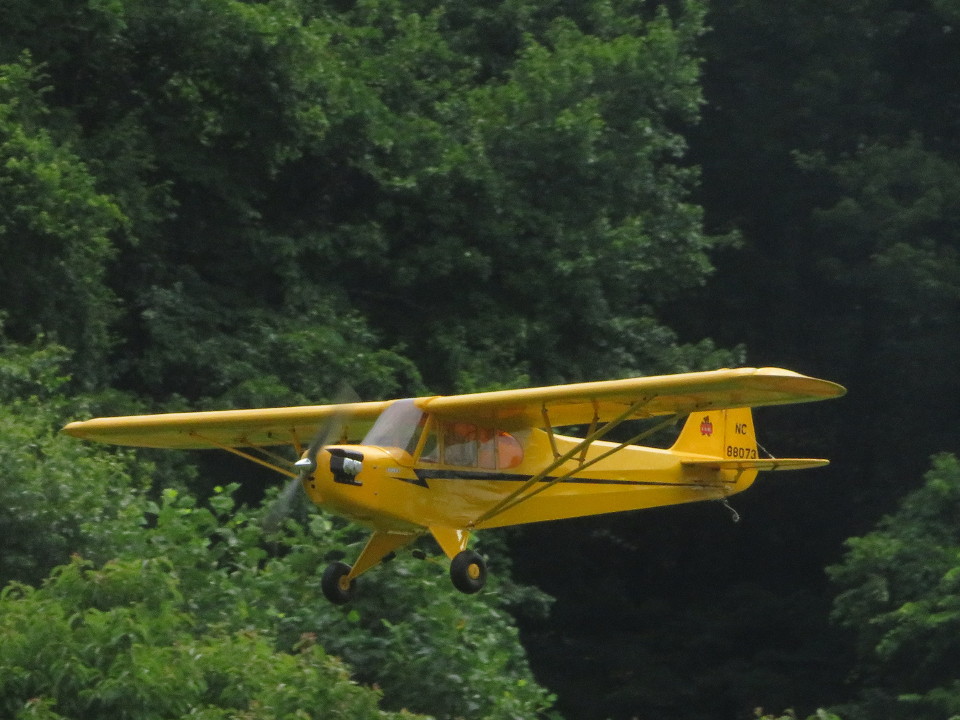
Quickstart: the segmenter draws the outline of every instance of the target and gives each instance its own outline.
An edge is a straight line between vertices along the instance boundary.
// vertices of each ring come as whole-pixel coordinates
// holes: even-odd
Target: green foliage
[[[417,708],[440,717],[529,718],[551,706],[549,695],[533,681],[507,608],[532,595],[502,577],[480,598],[454,595],[442,568],[401,558],[363,578],[366,593],[346,612],[327,606],[317,584],[328,554],[356,550],[357,531],[310,514],[265,544],[258,512],[234,506],[230,488],[201,503],[183,485],[198,482],[183,461],[163,461],[154,469],[127,453],[106,452],[54,434],[63,421],[108,409],[252,406],[324,401],[346,379],[366,398],[666,370],[679,362],[700,366],[726,356],[710,342],[685,346],[658,320],[656,306],[703,281],[713,240],[702,232],[700,210],[688,199],[698,174],[685,163],[683,133],[699,112],[697,41],[703,27],[703,5],[692,1],[653,11],[644,3],[512,3],[486,6],[447,2],[330,4],[299,0],[101,0],[6,3],[0,49],[0,301],[11,340],[0,364],[3,578],[35,583],[74,552],[83,556],[38,590],[10,589],[3,612],[9,647],[5,712],[25,716],[284,716],[287,700],[271,694],[286,673],[290,696],[308,707],[353,703],[319,696],[333,691],[320,645],[344,658],[361,681],[383,687],[385,706]],[[99,393],[110,386],[129,393],[66,401],[67,387]],[[53,661],[55,630],[64,633],[64,660]],[[175,484],[157,500],[147,487],[147,474],[155,484]],[[28,623],[17,636],[21,617],[42,617],[49,608],[50,624]],[[223,696],[224,676],[245,687]],[[117,590],[116,603],[96,593]],[[249,670],[228,657],[249,658]]]
[[[764,714],[762,710],[758,709],[756,713],[757,720],[797,720],[798,717],[794,711],[788,710],[781,715],[774,715]],[[807,720],[841,720],[839,717],[820,708],[815,714],[808,717]]]
[[[566,563],[546,573],[576,609],[544,632],[546,650],[583,679],[585,708],[602,695],[619,714],[716,714],[708,703],[735,702],[744,713],[743,689],[806,682],[812,707],[842,673],[809,659],[822,637],[797,650],[796,627],[815,627],[823,564],[857,512],[861,526],[901,490],[902,469],[938,448],[955,449],[957,370],[957,67],[955,3],[730,1],[704,2],[530,2],[240,0],[14,0],[4,3],[0,53],[0,303],[10,338],[0,361],[0,532],[2,577],[37,581],[75,550],[92,563],[79,576],[92,582],[109,558],[128,554],[173,563],[175,610],[190,616],[181,632],[246,651],[246,632],[278,649],[314,642],[347,659],[363,682],[381,684],[388,707],[409,705],[452,716],[527,716],[548,703],[527,672],[503,603],[523,592],[504,584],[482,599],[450,596],[442,570],[401,559],[363,578],[366,594],[346,612],[319,601],[318,571],[336,549],[356,550],[356,531],[310,515],[265,545],[250,510],[236,509],[227,490],[202,503],[185,488],[199,475],[182,460],[157,459],[156,470],[124,453],[103,452],[53,434],[62,421],[110,409],[252,406],[324,401],[345,378],[366,398],[715,367],[755,358],[855,382],[843,418],[780,431],[850,465],[844,485],[776,480],[776,504],[759,499],[749,515],[765,518],[735,535],[695,520],[632,518],[571,527],[565,557],[591,579],[589,595],[568,579]],[[771,607],[782,619],[766,647],[734,640]],[[47,719],[68,712],[40,693],[9,711]],[[722,270],[702,293],[719,240],[739,229],[744,249],[721,256]],[[701,192],[685,140],[703,108],[707,116],[694,155],[706,168]],[[181,490],[144,514],[146,477]],[[907,612],[884,649],[893,660],[909,650]],[[631,619],[607,644],[598,642],[597,616]],[[698,589],[685,604],[670,601],[683,569]],[[67,402],[63,395],[110,386],[129,392]],[[947,681],[923,700],[949,708]],[[706,106],[700,87],[701,55],[707,58]],[[254,715],[236,705],[203,711]],[[576,656],[558,637],[584,641]],[[864,432],[873,427],[913,428],[896,433]],[[702,683],[686,681],[699,661]],[[824,451],[829,437],[844,451]]]
[[[874,531],[848,540],[844,561],[829,568],[830,577],[839,591],[834,604],[834,619],[854,633],[859,651],[858,686],[863,690],[861,702],[848,711],[850,717],[939,718],[956,715],[960,710],[955,658],[960,657],[960,604],[957,599],[960,570],[960,464],[955,455],[945,454],[935,457],[922,487],[905,496],[897,511],[881,520]]]
[[[946,156],[916,134],[900,143],[873,142],[831,167],[842,193],[835,205],[816,214],[819,227],[832,238],[832,250],[821,255],[817,262],[835,294],[863,307],[857,319],[863,342],[849,346],[847,363],[857,362],[865,379],[888,389],[881,397],[871,398],[870,415],[880,423],[899,422],[923,429],[925,447],[951,447],[950,422],[943,422],[953,411],[953,402],[943,397],[942,388],[960,386],[960,376],[951,371],[953,358],[960,350],[958,316],[960,305],[960,249],[956,229],[960,213],[960,166],[957,159]],[[932,363],[944,369],[932,377],[925,369]],[[929,398],[923,404],[914,404],[917,397]]]
[[[757,356],[792,357],[859,390],[836,412],[838,447],[848,447],[849,472],[871,481],[850,483],[851,493],[860,496],[838,512],[841,518],[854,505],[872,518],[890,509],[889,498],[899,496],[901,477],[919,474],[931,453],[957,449],[953,428],[960,417],[952,398],[960,384],[955,368],[960,302],[957,219],[960,208],[960,156],[957,143],[956,89],[947,79],[958,71],[953,3],[907,3],[894,0],[861,0],[839,4],[810,0],[776,12],[763,2],[718,2],[710,19],[715,31],[706,38],[705,93],[710,100],[699,139],[706,191],[703,198],[716,227],[739,227],[744,250],[721,259],[712,294],[737,298],[752,320],[746,325],[723,303],[694,327],[710,329],[715,340],[745,342]],[[854,428],[866,419],[881,426],[898,425],[913,431],[861,442]]]
[[[382,346],[363,318],[342,303],[331,302],[310,291],[313,304],[297,300],[299,311],[288,317],[278,317],[269,311],[250,308],[225,312],[213,298],[193,299],[184,284],[177,283],[172,288],[150,292],[151,309],[143,313],[144,326],[152,340],[138,364],[155,393],[176,389],[177,395],[166,401],[177,406],[185,405],[184,397],[198,399],[191,405],[213,409],[304,404],[314,404],[333,397],[337,388],[346,382],[364,397],[393,397],[424,394],[419,372],[401,352]]]
[[[330,718],[395,718],[412,716],[378,711],[376,693],[351,683],[346,668],[315,644],[301,646],[296,654],[278,653],[268,638],[256,630],[234,631],[209,627],[199,632],[191,615],[184,611],[188,600],[171,564],[163,559],[133,559],[111,562],[98,569],[78,558],[60,568],[40,590],[20,585],[7,586],[0,597],[0,698],[5,717],[88,718],[109,716],[129,720],[163,717],[289,719],[315,717],[318,710]]]
[[[629,318],[651,317],[649,305],[699,282],[708,268],[705,253],[711,242],[699,232],[699,211],[684,201],[696,173],[677,165],[685,145],[672,122],[693,120],[698,101],[696,60],[688,54],[699,29],[699,15],[692,5],[676,24],[663,12],[633,33],[607,37],[590,34],[566,19],[556,18],[520,40],[515,59],[495,82],[464,82],[449,89],[420,124],[390,131],[389,153],[378,149],[364,169],[377,183],[370,189],[381,217],[365,220],[364,237],[376,238],[381,262],[372,266],[376,284],[403,298],[401,306],[371,305],[364,294],[352,294],[379,326],[388,325],[410,349],[426,376],[448,385],[495,383],[500,375],[554,378],[620,372],[640,364],[641,346],[627,345],[617,327]],[[388,112],[404,117],[420,100],[416,94],[399,96]],[[431,39],[432,48],[449,44],[441,15]],[[630,360],[626,366],[609,365],[619,349]],[[394,66],[398,61],[388,52],[373,61]],[[401,43],[405,25],[391,26]],[[437,296],[457,299],[437,306]]]
[[[702,200],[710,230],[738,229],[742,239],[739,251],[714,256],[718,268],[705,293],[682,305],[674,324],[713,338],[722,345],[745,342],[754,361],[780,363],[838,380],[851,388],[848,398],[834,406],[796,410],[808,420],[780,431],[783,438],[809,437],[833,466],[812,482],[778,481],[760,509],[764,527],[742,543],[743,554],[754,559],[777,547],[796,574],[781,589],[785,601],[811,616],[809,595],[831,596],[820,568],[835,559],[842,539],[868,528],[910,488],[903,480],[920,476],[933,452],[958,452],[957,362],[960,310],[957,219],[960,166],[954,77],[958,70],[956,3],[871,0],[836,3],[811,0],[776,6],[753,0],[712,2],[708,22],[713,31],[703,39],[705,118],[692,135],[693,154],[703,165]],[[891,698],[909,691],[894,669],[879,679],[872,674],[886,621],[866,622],[873,610],[884,618],[889,611],[863,605],[857,633],[868,639],[854,678],[854,687],[882,688],[857,712],[860,717],[881,718],[910,713]],[[838,702],[849,690],[830,685],[846,675],[841,633],[831,633],[824,622],[820,637],[838,644],[834,653],[823,652],[822,672],[797,696],[819,704]],[[757,572],[766,581],[784,575],[767,555]],[[864,593],[884,591],[865,576],[856,585]],[[904,659],[904,677],[913,678],[915,669]],[[875,553],[892,552],[877,538]],[[768,448],[780,445],[768,436]]]
[[[330,375],[347,377],[366,397],[415,393],[424,383],[445,390],[515,384],[521,377],[546,380],[650,371],[664,364],[647,332],[622,331],[635,322],[658,334],[668,355],[679,343],[657,320],[655,306],[700,284],[711,267],[707,255],[715,240],[702,233],[700,209],[688,200],[698,174],[684,162],[683,129],[697,120],[700,101],[695,45],[703,27],[703,6],[693,0],[652,12],[642,3],[588,3],[578,9],[530,3],[483,9],[436,1],[414,5],[385,0],[343,8],[306,2],[245,3],[235,0],[119,1],[87,4],[17,3],[0,44],[0,58],[14,59],[25,48],[42,66],[49,113],[37,115],[38,139],[68,138],[114,214],[84,232],[91,244],[113,235],[106,285],[121,299],[122,316],[76,326],[113,331],[125,341],[92,379],[126,386],[162,401],[175,395],[220,406],[330,396]],[[41,271],[50,302],[60,302],[59,286]],[[16,326],[27,320],[8,302]],[[47,317],[30,321],[52,331]]]
[[[76,551],[101,562],[111,559],[140,534],[149,466],[137,460],[131,452],[118,452],[79,443],[55,431],[66,420],[89,411],[79,401],[68,401],[61,395],[66,378],[61,373],[71,354],[60,346],[40,341],[31,346],[18,346],[0,338],[0,586],[12,580],[37,583],[55,566],[66,562]]]
[[[114,251],[108,235],[122,225],[123,217],[115,202],[96,190],[94,177],[69,144],[58,142],[44,126],[49,115],[41,87],[43,79],[26,52],[17,63],[0,65],[0,256],[0,310],[8,313],[7,331],[22,342],[45,330],[76,351],[85,375],[89,380],[105,377],[99,367],[111,345],[110,326],[116,315],[113,296],[106,283],[106,269]]]
[[[192,497],[168,491],[157,511],[156,526],[138,552],[171,561],[197,624],[239,631],[258,627],[276,637],[278,647],[318,643],[347,662],[359,679],[382,688],[386,706],[428,713],[441,718],[498,718],[531,717],[550,706],[550,696],[532,680],[514,625],[499,596],[505,592],[515,599],[517,591],[494,582],[491,590],[479,596],[462,596],[451,587],[444,566],[403,555],[359,579],[359,597],[346,608],[332,607],[321,594],[320,577],[331,557],[359,551],[366,536],[356,528],[312,512],[288,521],[267,547],[263,545],[263,524],[266,510],[249,510],[234,505],[233,487],[219,488],[207,507],[199,506]]]
[[[39,590],[17,583],[8,584],[0,603],[0,714],[11,717],[222,717],[279,718],[314,717],[309,708],[325,708],[325,717],[395,717],[377,710],[378,695],[356,686],[351,677],[382,689],[384,706],[427,712],[438,718],[530,718],[550,707],[551,697],[533,680],[505,603],[534,596],[502,579],[482,596],[463,596],[452,589],[443,567],[404,556],[361,579],[362,598],[347,609],[332,607],[323,597],[319,581],[329,557],[359,550],[365,532],[302,508],[268,539],[263,531],[271,503],[251,511],[232,498],[239,485],[216,488],[208,504],[172,487],[163,491],[158,502],[149,501],[141,475],[152,470],[127,453],[113,453],[52,433],[62,416],[82,411],[59,396],[64,349],[39,343],[34,349],[8,344],[0,360],[0,386],[10,393],[0,405],[0,460],[6,474],[0,485],[3,579],[36,582],[73,553],[71,564],[59,567]]]

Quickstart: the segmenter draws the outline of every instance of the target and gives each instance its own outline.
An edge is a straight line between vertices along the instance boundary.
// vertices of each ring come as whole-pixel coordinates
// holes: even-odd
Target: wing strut
[[[596,400],[593,404],[594,408],[594,413],[593,418],[587,432],[588,435],[594,432],[599,422],[599,414]],[[582,470],[589,446],[590,445],[582,443],[583,447],[578,462]],[[549,430],[552,438],[552,426]]]
[[[547,434],[553,455],[555,460],[559,458],[560,454],[555,441],[552,424],[549,417],[549,413],[545,404],[543,404],[541,408],[541,413],[544,423],[544,428]]]
[[[223,444],[212,438],[204,436],[195,432],[190,432],[189,435],[209,443],[214,446],[235,455],[289,477],[294,478],[298,477],[298,473],[283,466],[286,465],[292,465],[292,462],[262,448],[256,448],[264,457],[260,457],[251,453]]]
[[[623,413],[602,426],[594,429],[576,445],[561,455],[556,455],[554,461],[526,481],[516,490],[501,500],[470,523],[467,527],[473,527],[502,513],[531,498],[562,480],[566,479],[575,473],[620,449],[645,437],[666,425],[675,421],[677,415],[671,415],[666,421],[646,430],[631,440],[586,463],[582,463],[572,470],[560,476],[552,479],[541,487],[529,492],[533,488],[551,473],[578,454],[584,451],[590,444],[604,436],[633,415],[654,398],[644,397],[630,405]],[[552,427],[547,420],[547,431],[552,441]],[[543,412],[544,418],[548,418],[545,406]]]
[[[560,482],[568,479],[585,469],[595,464],[628,446],[635,444],[663,428],[675,422],[682,415],[671,415],[666,419],[649,428],[592,459],[586,462],[581,462],[574,468],[558,476],[552,478],[535,489],[521,497],[515,497],[509,502],[500,507],[492,509],[471,524],[475,525],[501,514],[547,490]],[[576,451],[583,446],[584,454],[590,443],[585,439],[575,447]]]

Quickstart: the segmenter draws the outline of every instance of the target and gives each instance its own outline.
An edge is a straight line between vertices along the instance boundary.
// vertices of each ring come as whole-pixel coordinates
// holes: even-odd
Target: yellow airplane
[[[356,578],[428,531],[451,560],[450,575],[455,588],[470,594],[483,588],[488,570],[482,557],[466,546],[472,532],[488,528],[707,500],[722,500],[751,486],[759,471],[802,469],[826,465],[828,460],[764,457],[757,444],[750,408],[828,399],[845,394],[841,385],[777,368],[742,368],[458,395],[311,406],[98,418],[69,424],[63,430],[72,436],[119,445],[180,449],[220,448],[300,481],[311,501],[373,529],[371,537],[352,566],[337,561],[326,569],[321,587],[332,603],[346,603],[354,594]],[[676,441],[668,450],[636,444],[683,417],[687,418]],[[556,430],[583,427],[582,437],[571,437]],[[295,452],[287,459],[273,448],[289,446]]]

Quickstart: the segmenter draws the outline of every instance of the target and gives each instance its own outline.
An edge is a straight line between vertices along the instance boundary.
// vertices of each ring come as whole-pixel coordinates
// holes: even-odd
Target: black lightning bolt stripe
[[[429,489],[428,480],[433,479],[477,481],[527,482],[534,476],[526,474],[515,474],[491,471],[457,470],[429,469],[415,468],[416,479],[410,478],[396,478]],[[683,483],[612,479],[601,479],[570,477],[558,481],[562,483],[637,486],[700,486],[696,483]],[[540,482],[551,482],[558,479],[547,475]]]

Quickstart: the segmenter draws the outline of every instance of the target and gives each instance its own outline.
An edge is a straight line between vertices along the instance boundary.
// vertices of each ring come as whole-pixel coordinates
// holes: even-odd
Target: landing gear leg
[[[378,532],[373,534],[352,567],[341,562],[336,562],[327,567],[322,577],[321,588],[326,598],[335,604],[343,604],[352,599],[355,591],[355,578],[375,566],[397,549],[412,542],[419,535],[415,533]]]

